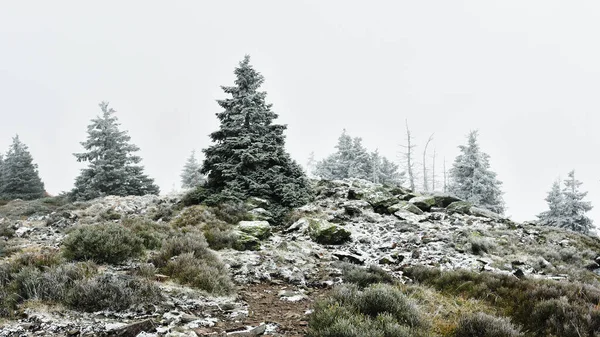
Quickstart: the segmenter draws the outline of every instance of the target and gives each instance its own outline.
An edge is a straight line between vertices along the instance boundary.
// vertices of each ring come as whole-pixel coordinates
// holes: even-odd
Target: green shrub
[[[98,263],[102,263],[117,264],[132,258],[139,257],[142,253],[144,240],[131,230],[119,224],[111,223],[106,224],[90,225],[77,228],[69,233],[63,242],[63,253],[65,257],[70,260],[92,260]]]
[[[185,206],[199,205],[200,204],[206,200],[211,194],[207,189],[202,186],[197,186],[196,188],[184,195],[184,196],[181,201],[181,203]]]
[[[203,232],[207,242],[212,249],[218,250],[228,248],[233,248],[241,250],[244,250],[243,247],[238,246],[239,236],[236,231],[235,231],[230,228],[224,228],[214,227],[212,228],[206,228]]]
[[[11,238],[14,236],[15,232],[15,231],[10,223],[6,222],[8,223],[0,223],[0,237]]]
[[[176,279],[181,283],[203,290],[210,293],[221,294],[229,294],[235,289],[230,279],[227,271],[224,265],[196,258],[193,253],[184,253],[168,261],[165,267],[161,270],[166,274],[171,276]]]
[[[66,304],[71,308],[83,311],[90,312],[107,309],[119,311],[129,309],[137,305],[141,305],[149,303],[156,303],[162,299],[160,289],[150,281],[136,278],[125,275],[109,274],[103,274],[92,278],[80,280],[75,283],[66,300]]]
[[[482,255],[485,253],[490,253],[495,247],[495,245],[491,238],[484,237],[478,236],[471,236],[469,239],[470,248],[472,253],[476,255]]]
[[[252,219],[251,215],[246,212],[243,205],[238,203],[236,204],[230,203],[213,206],[200,205],[188,207],[183,210],[172,220],[171,224],[175,227],[184,229],[195,228],[202,231],[210,247],[217,250],[227,248],[232,248],[240,250],[248,248],[239,242],[240,238],[235,230],[235,226],[239,221]]]
[[[520,331],[512,325],[509,320],[492,316],[482,313],[477,313],[464,317],[459,323],[457,329],[455,332],[455,337],[516,337],[520,335]]]
[[[147,249],[159,249],[163,241],[169,237],[175,235],[176,231],[171,228],[168,224],[159,223],[143,218],[138,218],[126,217],[121,220],[121,225],[129,229],[143,240],[143,246]]]
[[[160,289],[148,280],[138,279],[130,276],[107,274],[98,275],[96,265],[90,262],[80,262],[57,265],[48,268],[38,268],[31,265],[25,266],[16,271],[10,272],[15,266],[0,265],[0,316],[10,316],[19,303],[29,300],[37,300],[63,304],[72,309],[91,312],[93,311],[109,309],[114,310],[124,310],[139,305],[150,303],[156,303],[162,299]]]
[[[394,283],[394,278],[384,270],[380,267],[376,265],[370,265],[367,269],[350,263],[344,262],[341,263],[342,277],[344,282],[357,284],[360,287],[366,287],[372,284],[379,283]]]
[[[336,287],[329,298],[319,301],[315,305],[309,320],[309,336],[345,337],[350,336],[372,336],[391,337],[426,336],[428,327],[416,306],[396,287],[383,284],[375,284],[362,291],[355,285],[345,285]]]
[[[596,337],[594,333],[600,329],[600,313],[597,306],[600,302],[600,289],[593,286],[577,282],[562,282],[549,280],[531,279],[519,279],[511,275],[504,275],[489,273],[478,273],[464,270],[448,271],[441,271],[437,269],[421,267],[412,267],[404,270],[404,274],[415,281],[432,287],[447,294],[485,301],[510,317],[512,321],[522,326],[524,331],[528,331],[529,336]]]
[[[234,290],[234,286],[229,276],[225,266],[215,253],[208,248],[208,244],[205,239],[202,233],[194,232],[190,232],[183,236],[171,238],[164,243],[161,249],[153,260],[155,265],[159,268],[160,272],[170,276],[177,280],[183,284],[187,284],[211,293],[224,294],[230,293]]]

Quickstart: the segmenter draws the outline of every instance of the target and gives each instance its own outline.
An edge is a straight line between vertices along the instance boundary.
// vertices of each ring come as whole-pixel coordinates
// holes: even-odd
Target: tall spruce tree
[[[587,196],[587,192],[582,192],[578,189],[583,183],[575,179],[575,171],[570,171],[567,178],[564,182],[563,195],[564,204],[563,202],[563,221],[560,225],[560,227],[587,234],[593,225],[593,221],[588,217],[584,214],[593,208],[591,202],[582,200]]]
[[[193,188],[202,184],[205,182],[205,178],[200,172],[201,166],[196,158],[195,151],[193,150],[187,160],[182,171],[181,176],[181,182],[182,188],[188,189]]]
[[[249,56],[245,56],[233,73],[236,77],[234,86],[222,86],[223,91],[232,97],[216,101],[225,110],[216,114],[220,122],[219,130],[209,134],[214,144],[203,150],[205,155],[201,173],[208,175],[206,187],[214,194],[208,199],[213,202],[226,199],[243,200],[251,196],[266,198],[273,204],[272,210],[280,215],[286,208],[299,206],[308,202],[311,197],[309,182],[300,165],[295,162],[286,151],[284,131],[288,126],[273,123],[279,116],[271,110],[272,105],[266,103],[266,92],[258,90],[264,81],[264,77],[251,66]]]
[[[466,201],[500,214],[504,213],[505,208],[500,187],[502,183],[496,178],[496,173],[490,170],[489,155],[481,151],[477,139],[477,131],[471,131],[468,136],[468,144],[459,146],[461,153],[457,156],[450,171],[450,184],[448,188],[449,192]]]
[[[143,173],[143,166],[139,165],[141,158],[133,153],[139,151],[138,147],[130,143],[131,138],[126,131],[120,131],[118,120],[113,109],[108,107],[108,102],[101,102],[99,105],[103,115],[93,118],[87,128],[88,133],[87,140],[81,143],[86,152],[74,154],[78,162],[89,162],[88,167],[81,170],[80,174],[76,179],[74,188],[71,192],[71,198],[78,200],[88,200],[109,195],[123,196],[136,195],[159,194],[159,189],[152,179]]]
[[[556,180],[553,184],[550,191],[545,199],[548,205],[549,209],[539,214],[538,216],[540,224],[545,225],[559,227],[563,227],[564,219],[564,197],[563,192],[561,188],[560,180]]]
[[[18,199],[31,200],[43,197],[45,193],[44,185],[39,176],[37,168],[37,164],[33,164],[33,159],[26,145],[20,141],[18,134],[13,139],[12,143],[1,165],[0,193],[0,199]]]

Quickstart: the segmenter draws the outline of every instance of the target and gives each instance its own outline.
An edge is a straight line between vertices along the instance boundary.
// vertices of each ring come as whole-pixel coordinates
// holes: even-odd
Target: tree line
[[[196,202],[242,201],[253,196],[269,200],[272,213],[280,216],[285,210],[308,203],[312,197],[309,178],[302,167],[286,152],[284,132],[288,126],[274,123],[278,117],[266,99],[266,92],[259,90],[265,78],[250,65],[250,60],[247,55],[234,70],[235,85],[222,87],[228,98],[216,101],[223,110],[215,115],[220,123],[219,129],[209,135],[213,144],[203,150],[205,159],[200,164],[194,151],[187,160],[180,175],[182,187],[193,190]],[[65,194],[71,200],[88,200],[109,195],[117,196],[159,194],[159,187],[144,172],[140,157],[136,153],[140,149],[132,143],[127,131],[122,131],[114,110],[107,102],[100,102],[100,114],[87,125],[87,139],[81,143],[84,152],[73,154],[77,161],[88,163],[75,180],[73,189]],[[392,186],[405,186],[417,190],[417,173],[415,143],[406,122],[406,139],[399,164],[379,154],[377,149],[370,151],[365,148],[360,137],[353,137],[343,130],[333,153],[318,162],[311,153],[307,166],[308,176],[329,180],[357,178]],[[479,206],[500,214],[506,211],[501,189],[502,183],[491,169],[488,155],[480,149],[477,130],[468,133],[466,145],[459,145],[460,152],[449,171],[443,170],[443,191]],[[26,145],[16,135],[5,156],[0,155],[0,199],[36,199],[47,195],[36,165]],[[590,203],[583,200],[587,193],[578,191],[581,184],[571,171],[561,190],[559,181],[555,183],[546,199],[549,209],[538,216],[542,224],[588,233],[593,222],[584,214],[593,208]],[[433,134],[424,146],[422,166],[422,192],[437,191],[435,169],[436,152],[434,147],[431,168],[426,165],[428,149]]]

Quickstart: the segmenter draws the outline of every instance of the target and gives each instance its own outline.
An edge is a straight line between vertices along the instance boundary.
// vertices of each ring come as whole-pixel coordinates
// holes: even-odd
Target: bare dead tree
[[[424,191],[428,191],[429,190],[429,186],[427,174],[427,167],[426,163],[427,163],[426,157],[428,145],[429,145],[433,138],[433,134],[431,134],[426,143],[423,153],[423,187]]]
[[[404,159],[404,163],[406,167],[406,170],[408,174],[409,182],[410,189],[414,191],[415,189],[414,169],[413,154],[413,149],[416,147],[413,144],[413,139],[411,133],[409,129],[407,120],[405,120],[406,132],[407,141],[407,145],[399,145],[404,149],[401,155]]]

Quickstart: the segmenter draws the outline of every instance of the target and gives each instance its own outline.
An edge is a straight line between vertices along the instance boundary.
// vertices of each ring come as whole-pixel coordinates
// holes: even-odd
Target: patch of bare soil
[[[277,326],[277,331],[273,333],[268,332],[263,336],[305,336],[308,328],[308,317],[307,312],[311,309],[314,302],[324,296],[327,290],[311,288],[301,290],[295,286],[291,285],[281,285],[269,283],[260,283],[262,284],[250,285],[239,292],[240,298],[247,302],[249,312],[247,317],[241,322],[233,322],[223,321],[217,324],[213,329],[214,332],[228,332],[245,329],[248,326],[257,327],[262,323],[269,324],[273,324]]]

